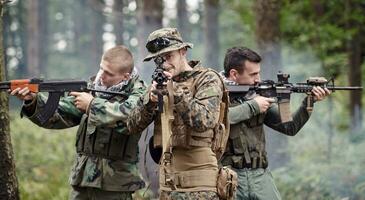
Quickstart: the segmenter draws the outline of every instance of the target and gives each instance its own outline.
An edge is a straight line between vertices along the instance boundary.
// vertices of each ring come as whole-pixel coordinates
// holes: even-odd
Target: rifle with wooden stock
[[[63,95],[67,92],[75,91],[80,92],[97,92],[106,93],[128,97],[127,93],[101,90],[98,90],[88,87],[88,82],[81,80],[46,80],[35,78],[31,79],[27,79],[13,80],[2,82],[0,82],[0,91],[4,91],[13,90],[17,88],[21,88],[22,89],[28,87],[30,91],[34,93],[43,92],[47,92],[49,93],[47,101],[44,108],[35,116],[40,122],[42,124],[46,123],[50,117],[52,117],[58,106],[59,101],[62,95]]]

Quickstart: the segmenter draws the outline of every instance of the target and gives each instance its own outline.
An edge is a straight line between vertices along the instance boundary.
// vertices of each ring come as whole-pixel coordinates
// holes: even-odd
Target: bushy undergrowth
[[[315,114],[297,136],[289,138],[287,150],[291,158],[289,163],[273,171],[274,178],[283,199],[313,200],[322,199],[346,199],[365,200],[365,140],[352,142],[348,133],[336,130],[330,138],[327,129],[322,127],[317,121],[322,119],[320,114]],[[60,200],[68,199],[69,189],[68,178],[74,155],[75,149],[74,145],[76,129],[54,130],[49,130],[38,127],[26,119],[20,119],[16,113],[11,116],[11,133],[16,163],[17,176],[19,181],[21,200]],[[145,189],[135,194],[136,199],[141,199],[144,193],[146,198]]]
[[[320,129],[312,124],[312,126],[307,126],[300,135],[289,139],[288,151],[292,160],[286,165],[273,171],[274,177],[283,199],[313,200],[324,199],[331,199],[338,200],[342,199],[361,200],[365,199],[365,141],[351,142],[350,135],[336,132],[331,139],[325,129]]]
[[[19,114],[13,114],[11,117],[11,133],[13,148],[15,156],[16,168],[20,191],[20,196],[22,200],[44,200],[48,199],[61,200],[68,199],[69,189],[68,179],[75,151],[74,145],[76,129],[74,128],[62,130],[49,130],[41,128],[33,124],[27,119],[20,119]]]

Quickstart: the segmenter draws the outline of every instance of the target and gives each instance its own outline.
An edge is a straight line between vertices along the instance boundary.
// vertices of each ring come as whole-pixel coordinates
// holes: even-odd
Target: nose
[[[261,79],[259,74],[255,77],[255,81],[256,83],[261,82]]]
[[[100,72],[100,77],[103,78],[105,77],[105,73],[104,70],[100,70],[99,74]]]

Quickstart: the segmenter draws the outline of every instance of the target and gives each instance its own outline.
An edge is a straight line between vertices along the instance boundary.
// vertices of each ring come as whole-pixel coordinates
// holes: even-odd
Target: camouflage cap
[[[148,61],[150,60],[158,55],[168,52],[180,49],[186,47],[193,48],[193,44],[191,43],[183,42],[182,38],[180,34],[177,30],[176,28],[163,28],[155,31],[150,34],[147,40],[147,42],[146,47],[150,54],[147,55],[144,59],[144,61]]]

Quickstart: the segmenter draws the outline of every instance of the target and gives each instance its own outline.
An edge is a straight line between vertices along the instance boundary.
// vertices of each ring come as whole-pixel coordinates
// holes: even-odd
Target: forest
[[[290,83],[304,82],[310,77],[320,77],[333,78],[338,86],[363,86],[365,82],[365,0],[142,0],[1,0],[0,39],[0,81],[29,78],[86,80],[99,70],[100,58],[104,51],[116,45],[123,44],[132,51],[136,68],[147,85],[151,84],[151,75],[154,69],[154,62],[141,62],[147,54],[145,46],[148,34],[161,27],[177,27],[185,41],[193,43],[195,47],[188,51],[188,58],[202,61],[203,65],[219,71],[223,70],[223,59],[227,49],[234,46],[246,46],[260,53],[263,59],[261,66],[261,78],[275,80],[278,70],[290,74]],[[360,91],[336,91],[323,102],[316,103],[311,118],[295,137],[288,137],[266,127],[267,147],[272,174],[283,199],[301,199],[305,200],[332,199],[365,200],[365,162],[364,93]],[[75,153],[75,128],[60,130],[42,129],[20,115],[22,102],[6,93],[0,92],[0,199],[44,200],[49,199],[59,200],[68,198],[70,190],[68,180]],[[134,199],[156,199],[158,188],[157,168],[149,156],[145,146],[152,132],[147,130],[142,135],[140,142],[140,159],[139,168],[148,186],[134,194]],[[297,109],[305,95],[292,93],[291,102],[292,113]]]

